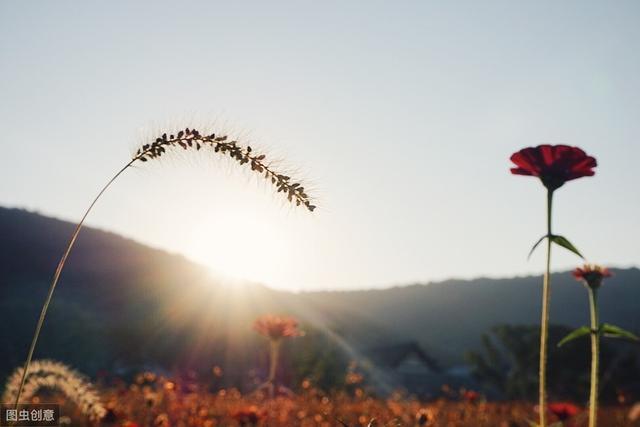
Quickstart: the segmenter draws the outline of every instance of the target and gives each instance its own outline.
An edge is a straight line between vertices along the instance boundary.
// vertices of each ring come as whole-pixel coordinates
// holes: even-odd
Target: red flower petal
[[[593,168],[597,166],[596,159],[586,154],[581,148],[564,145],[551,145],[545,144],[537,147],[527,147],[513,154],[510,159],[517,167],[511,169],[511,174],[535,176],[540,178],[545,186],[552,191],[560,187],[567,181],[586,176],[591,176],[595,174]]]
[[[548,404],[548,408],[550,412],[554,414],[559,420],[563,421],[575,416],[581,412],[581,408],[571,403],[567,402],[553,402]]]
[[[297,320],[291,317],[270,315],[268,314],[257,319],[254,323],[254,329],[259,333],[272,339],[278,339],[286,337],[294,337],[303,335],[303,332],[298,329],[298,324]]]
[[[604,278],[611,277],[612,273],[605,267],[593,264],[586,264],[581,268],[576,268],[572,273],[576,280],[581,281],[588,286],[592,288],[599,288],[601,285]]]
[[[512,174],[521,175],[532,176],[533,174],[532,172],[526,169],[520,168],[511,168],[510,170]]]

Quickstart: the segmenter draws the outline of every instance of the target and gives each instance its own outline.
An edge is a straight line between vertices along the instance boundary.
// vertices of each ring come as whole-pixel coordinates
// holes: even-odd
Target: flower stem
[[[274,384],[276,376],[281,340],[279,339],[271,339],[270,342],[270,365],[269,374],[267,382],[269,386],[270,397],[273,398],[274,388]]]
[[[552,207],[553,191],[548,189],[547,196],[547,249],[546,268],[543,283],[542,310],[541,317],[540,344],[539,379],[539,427],[547,427],[547,411],[546,378],[547,356],[550,292],[550,273],[552,222]]]
[[[20,386],[16,397],[15,406],[17,408],[26,380],[37,342],[56,286],[67,259],[73,247],[86,218],[98,200],[113,182],[129,167],[139,158],[135,157],[120,170],[110,179],[93,200],[85,212],[79,223],[76,226],[67,245],[64,253],[58,264],[51,283],[37,323],[36,327],[24,366]]]
[[[597,427],[598,396],[598,381],[599,359],[599,320],[597,304],[597,289],[593,288],[589,288],[589,296],[591,320],[591,334],[592,356],[591,368],[590,391],[589,418],[589,427]]]

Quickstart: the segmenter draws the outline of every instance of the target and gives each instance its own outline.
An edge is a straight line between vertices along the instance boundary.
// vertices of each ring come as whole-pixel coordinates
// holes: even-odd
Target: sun
[[[279,222],[252,210],[233,212],[225,212],[213,222],[201,225],[189,238],[185,255],[190,258],[210,268],[214,275],[220,275],[230,278],[272,285],[278,285],[283,276],[283,260],[290,259],[290,231]]]

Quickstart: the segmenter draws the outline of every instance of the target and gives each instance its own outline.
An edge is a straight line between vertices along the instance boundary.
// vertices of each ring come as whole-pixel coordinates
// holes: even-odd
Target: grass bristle
[[[28,402],[43,388],[57,390],[61,392],[80,409],[82,413],[90,419],[96,421],[104,417],[106,411],[97,392],[89,380],[79,373],[62,363],[49,360],[36,360],[31,363],[23,390],[20,398],[22,402]],[[14,371],[7,381],[1,402],[12,402],[16,401],[20,386],[24,368],[20,367]]]
[[[224,155],[234,160],[240,165],[248,165],[252,171],[263,176],[276,188],[278,193],[283,192],[288,201],[298,206],[304,206],[310,211],[314,211],[316,207],[302,185],[286,175],[276,172],[265,160],[267,155],[255,153],[251,146],[241,146],[237,140],[230,140],[227,135],[217,135],[213,133],[204,135],[195,129],[186,128],[174,134],[163,133],[161,137],[156,138],[153,143],[142,145],[135,154],[133,161],[139,160],[143,162],[159,158],[167,153],[167,149],[198,150],[204,147],[213,148],[214,152]]]

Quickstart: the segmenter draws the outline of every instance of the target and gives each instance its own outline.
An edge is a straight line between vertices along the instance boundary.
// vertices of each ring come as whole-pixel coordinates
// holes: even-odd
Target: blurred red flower
[[[605,267],[593,264],[584,264],[583,268],[576,268],[573,272],[573,276],[578,280],[583,282],[591,288],[595,289],[599,288],[604,278],[612,276],[612,273]]]
[[[554,402],[548,404],[548,408],[550,412],[556,416],[560,421],[564,421],[572,417],[573,417],[581,412],[581,408],[574,404],[567,402]]]
[[[536,147],[527,147],[513,154],[510,159],[516,165],[510,170],[513,174],[539,177],[545,186],[552,191],[562,186],[565,182],[582,177],[595,175],[593,168],[597,166],[596,158],[587,155],[581,148],[564,145],[540,145]]]
[[[472,403],[479,399],[481,395],[477,392],[473,390],[467,390],[463,392],[462,396],[467,402]]]
[[[294,337],[303,335],[303,332],[298,329],[298,323],[296,319],[286,316],[279,316],[268,314],[262,316],[255,321],[253,327],[257,332],[274,340],[275,340],[285,337]]]
[[[231,413],[231,417],[235,420],[240,423],[241,426],[250,425],[257,425],[260,420],[265,419],[266,415],[264,411],[260,411],[257,406],[251,405],[239,409]]]

